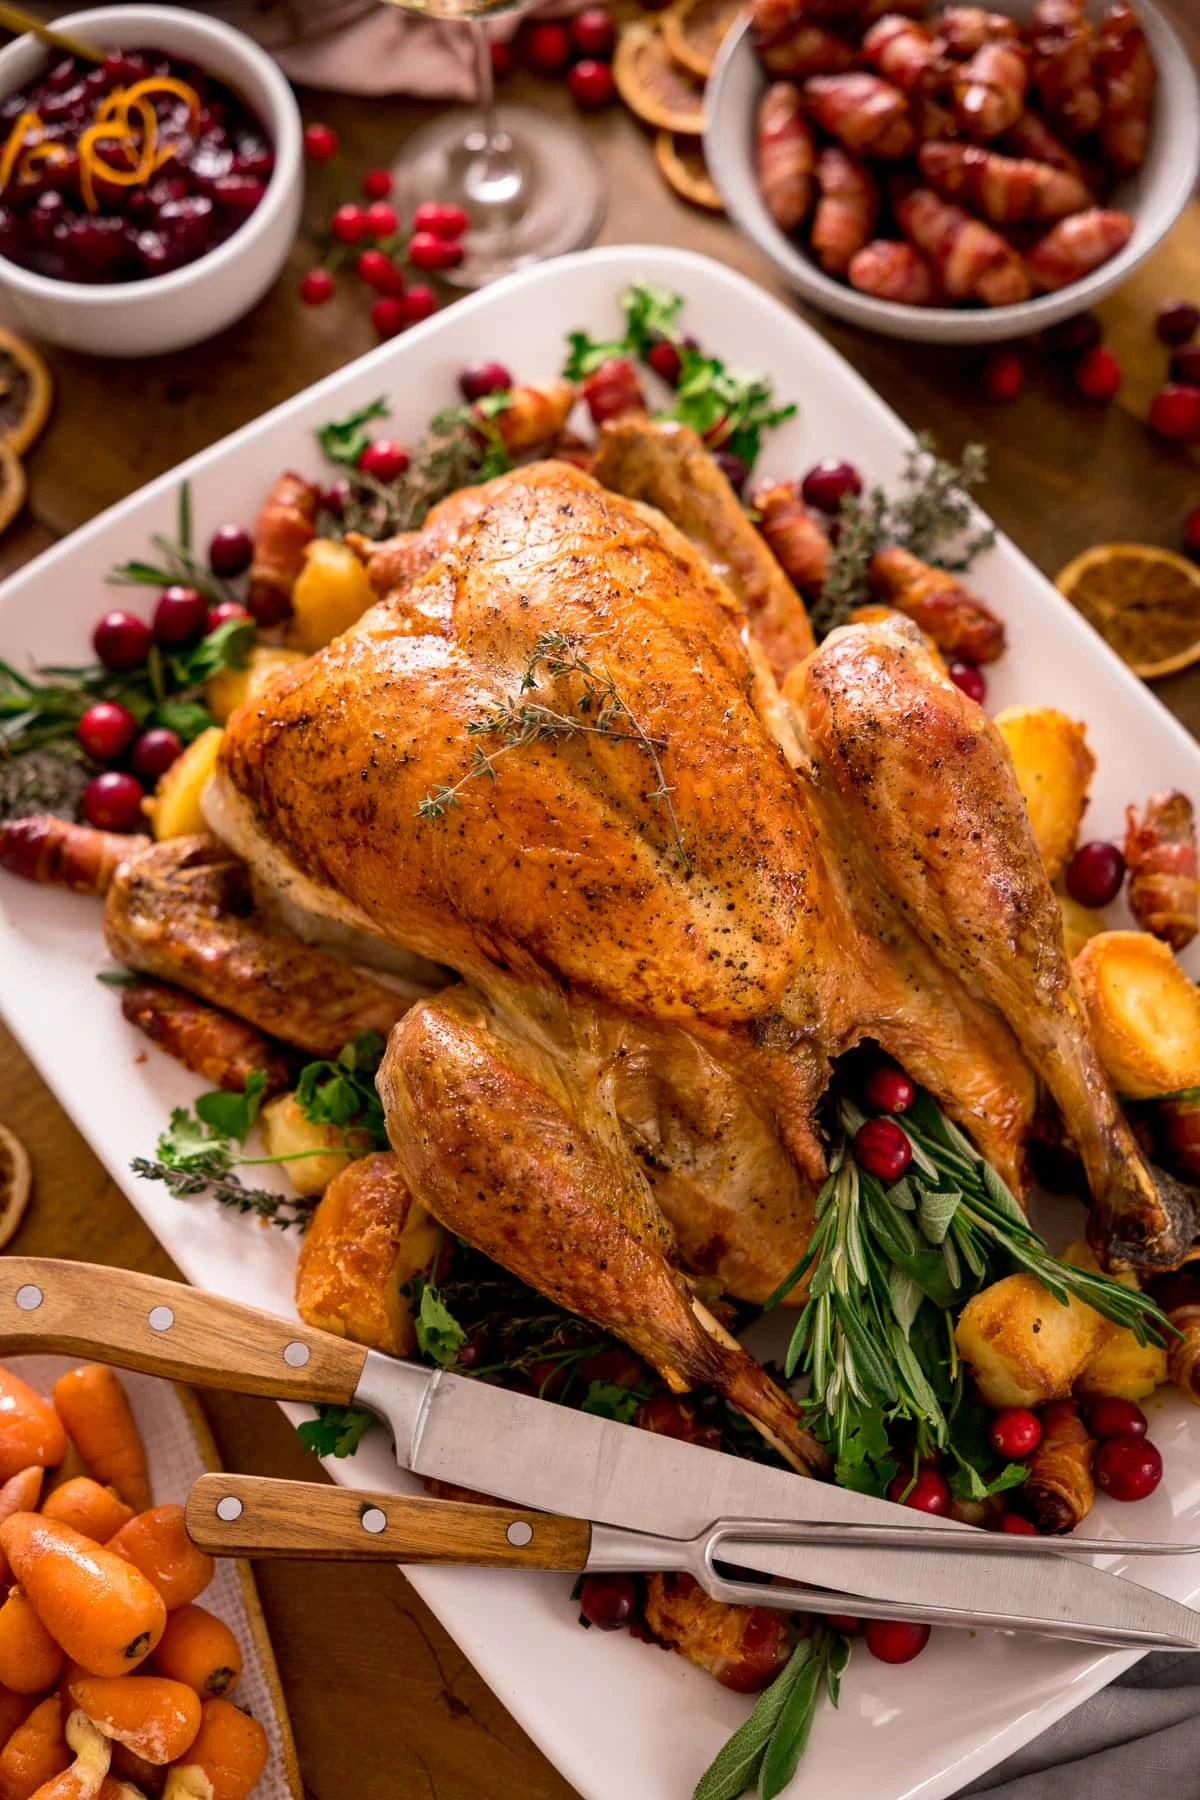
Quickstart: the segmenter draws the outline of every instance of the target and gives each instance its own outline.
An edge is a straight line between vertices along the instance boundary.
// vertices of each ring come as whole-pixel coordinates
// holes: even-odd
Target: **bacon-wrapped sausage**
[[[518,385],[510,389],[508,405],[499,411],[486,415],[508,453],[515,457],[543,449],[550,445],[563,427],[576,399],[575,387],[571,381],[560,379],[543,383]],[[477,403],[475,410],[482,418],[481,403]]]
[[[985,43],[955,74],[952,81],[955,113],[962,130],[973,139],[991,140],[1010,128],[1020,116],[1024,108],[1029,72],[1028,54],[1023,46],[1013,41],[993,39]]]
[[[1020,35],[1016,20],[1007,15],[977,6],[950,6],[936,17],[937,35],[946,53],[957,59],[964,59],[973,55],[988,42],[1015,39]]]
[[[149,847],[149,837],[109,832],[65,820],[54,815],[40,814],[0,822],[0,868],[39,884],[65,887],[77,892],[104,896],[121,861]]]
[[[317,490],[299,475],[290,472],[281,475],[272,488],[255,524],[253,559],[249,575],[248,606],[257,622],[265,627],[279,623],[291,612],[291,593],[304,564],[304,551],[316,535]]]
[[[267,1096],[280,1092],[289,1085],[286,1065],[261,1033],[242,1021],[164,983],[144,979],[121,989],[122,1015],[170,1055],[214,1085],[240,1094],[251,1072],[265,1075]]]
[[[865,164],[838,146],[827,146],[819,153],[816,164],[816,181],[819,195],[810,238],[811,248],[823,268],[830,274],[839,275],[845,273],[852,258],[870,239],[878,216],[880,197],[875,179]]]
[[[868,568],[868,580],[874,594],[912,619],[934,642],[942,653],[980,663],[992,662],[1002,654],[1006,643],[1004,624],[981,599],[949,573],[928,564],[897,545],[877,551]]]
[[[850,261],[847,273],[851,286],[875,297],[903,304],[925,306],[934,304],[939,297],[937,280],[931,264],[914,246],[897,241],[877,239],[864,246]]]
[[[1030,1459],[1028,1478],[1016,1493],[1014,1504],[1046,1534],[1062,1535],[1077,1526],[1091,1509],[1096,1495],[1092,1469],[1096,1445],[1091,1437],[1078,1405],[1070,1400],[1056,1400],[1042,1409],[1042,1440]]]
[[[862,41],[863,54],[880,75],[910,96],[929,87],[936,81],[944,66],[941,49],[929,29],[921,22],[895,12],[883,16],[870,27]]]
[[[1130,908],[1139,925],[1178,951],[1187,945],[1196,934],[1200,920],[1200,886],[1197,879],[1197,846],[1193,806],[1188,797],[1176,789],[1151,795],[1140,812],[1134,805],[1127,808],[1125,854],[1129,874],[1128,897]]]
[[[908,155],[915,146],[915,133],[904,94],[898,88],[865,70],[846,73],[812,77],[804,83],[804,95],[819,126],[846,146],[852,152],[892,159]]]
[[[1134,226],[1133,217],[1122,211],[1092,207],[1064,219],[1049,229],[1026,253],[1025,263],[1034,286],[1040,292],[1054,291],[1073,284],[1118,253],[1130,239]]]
[[[1066,172],[1086,182],[1085,172],[1079,159],[1053,132],[1040,115],[1027,108],[1002,137],[1002,147],[1011,154],[1028,158]]]
[[[1102,109],[1092,72],[1093,36],[1083,0],[1035,0],[1031,29],[1034,79],[1042,104],[1052,123],[1072,137],[1087,135],[1099,125]]]
[[[813,199],[816,150],[813,133],[805,115],[800,90],[790,81],[774,82],[764,94],[757,115],[757,159],[759,186],[764,201],[776,224],[785,232],[795,231],[808,215]]]
[[[1200,1281],[1197,1264],[1193,1262],[1156,1280],[1149,1288],[1150,1295],[1159,1305],[1177,1334],[1167,1337],[1168,1376],[1192,1404],[1200,1405]]]
[[[917,188],[895,199],[896,218],[907,238],[931,260],[942,288],[951,299],[976,298],[989,305],[1018,303],[1030,297],[1031,283],[1019,255],[999,234],[955,203],[944,200],[930,188]]]
[[[722,1433],[719,1423],[699,1418],[693,1399],[687,1397],[664,1392],[653,1394],[639,1404],[632,1421],[636,1426],[649,1432],[714,1450],[721,1449]]]
[[[1139,20],[1130,5],[1118,4],[1105,16],[1098,29],[1094,67],[1102,105],[1099,131],[1102,150],[1109,163],[1122,174],[1131,173],[1141,166],[1146,156],[1152,99],[1156,81],[1156,69]]]
[[[918,158],[921,172],[930,185],[947,198],[963,200],[996,224],[1055,221],[1086,208],[1091,198],[1088,189],[1080,179],[1064,171],[1028,158],[1012,158],[976,144],[936,142],[922,145]]]
[[[754,44],[763,65],[773,75],[802,79],[811,75],[840,72],[852,68],[856,60],[856,52],[852,44],[815,21],[804,0],[755,0],[752,10]]]
[[[1174,1099],[1159,1101],[1154,1108],[1160,1143],[1159,1155],[1163,1163],[1191,1185],[1200,1185],[1200,1100]]]
[[[807,597],[813,597],[819,592],[827,571],[831,552],[830,540],[792,482],[769,482],[753,491],[752,504],[759,514],[758,528],[777,560],[796,588]]]
[[[644,415],[648,410],[638,373],[632,361],[624,357],[614,357],[605,361],[581,383],[581,392],[594,422],[598,427],[608,421],[626,417]]]
[[[650,1634],[711,1674],[723,1685],[739,1692],[752,1693],[768,1685],[789,1658],[796,1643],[796,1631],[786,1614],[762,1607],[716,1603],[688,1574],[655,1574],[648,1577],[643,1617]]]

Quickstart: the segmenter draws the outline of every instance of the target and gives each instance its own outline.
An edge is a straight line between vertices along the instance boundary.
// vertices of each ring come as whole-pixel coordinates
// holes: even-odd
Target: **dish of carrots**
[[[231,1698],[242,1671],[242,1654],[232,1629],[198,1602],[214,1574],[214,1561],[191,1543],[179,1504],[154,1505],[146,1454],[123,1384],[107,1366],[87,1365],[61,1375],[48,1398],[0,1365],[0,1800],[247,1800],[266,1767],[270,1745],[264,1727]]]

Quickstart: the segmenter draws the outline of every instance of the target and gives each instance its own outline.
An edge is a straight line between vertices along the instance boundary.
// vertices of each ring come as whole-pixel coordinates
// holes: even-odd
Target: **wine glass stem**
[[[469,194],[479,207],[493,211],[497,208],[510,209],[519,196],[523,185],[523,173],[516,159],[511,138],[501,129],[497,114],[494,72],[489,34],[480,19],[469,19],[466,25],[472,36],[476,67],[477,104],[482,128],[471,147],[475,154],[465,182]]]

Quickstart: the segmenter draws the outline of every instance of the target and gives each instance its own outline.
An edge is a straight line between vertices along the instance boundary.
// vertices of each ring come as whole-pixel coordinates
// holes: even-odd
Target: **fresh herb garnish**
[[[112,585],[144,585],[162,588],[176,583],[193,587],[214,605],[237,600],[237,596],[229,585],[213,574],[206,559],[193,551],[190,485],[184,480],[179,487],[176,536],[172,539],[160,534],[152,534],[151,541],[157,549],[161,560],[157,563],[137,559],[112,567],[105,579]]]
[[[465,728],[473,741],[469,769],[453,784],[431,790],[416,809],[419,819],[440,821],[451,807],[462,804],[458,796],[467,785],[480,778],[497,781],[496,763],[504,754],[540,741],[592,736],[633,744],[647,756],[656,783],[646,797],[664,807],[671,827],[677,860],[686,870],[690,864],[660,758],[666,741],[647,735],[607,673],[593,668],[580,654],[576,641],[563,632],[544,632],[535,642],[516,696],[506,696],[494,708],[470,720]],[[580,690],[567,696],[567,711],[536,702],[525,702],[519,697],[535,689],[542,669],[554,682],[579,677]],[[486,751],[478,740],[487,736],[500,740],[495,748]]]
[[[450,1367],[456,1362],[459,1352],[467,1341],[467,1333],[450,1311],[437,1287],[425,1277],[417,1277],[413,1284],[413,1298],[418,1302],[415,1327],[418,1346],[423,1355],[443,1367]]]
[[[895,544],[947,571],[962,572],[996,540],[994,526],[978,527],[969,495],[987,478],[987,454],[984,445],[968,442],[958,465],[938,456],[932,435],[923,431],[906,453],[904,467],[896,493],[890,496],[879,486],[862,496],[844,498],[839,515],[839,530],[821,592],[809,613],[818,637],[844,622],[851,609],[871,599],[867,573],[872,556],[884,545]]]
[[[736,1800],[753,1788],[760,1800],[775,1800],[790,1785],[810,1735],[822,1688],[835,1708],[839,1702],[841,1678],[849,1661],[851,1644],[843,1634],[820,1622],[796,1646],[788,1663],[759,1697],[749,1717],[727,1741],[695,1787],[691,1800]]]
[[[321,523],[324,534],[338,537],[350,530],[373,541],[420,528],[432,506],[452,492],[490,480],[514,467],[493,420],[511,404],[510,392],[491,395],[476,408],[455,405],[434,415],[405,472],[392,483],[383,483],[356,466],[371,437],[364,427],[372,419],[387,416],[390,408],[382,398],[337,421],[319,427],[316,436],[328,459],[346,470],[350,489],[338,519],[324,512]]]
[[[304,1447],[319,1456],[341,1458],[354,1455],[363,1437],[375,1422],[374,1414],[360,1408],[318,1404],[314,1420],[302,1422],[296,1429],[297,1436]]]
[[[649,1389],[623,1386],[615,1382],[592,1379],[579,1406],[582,1411],[623,1423],[632,1423],[639,1406],[649,1397]]]
[[[351,1043],[343,1047],[336,1061],[314,1061],[303,1068],[297,1080],[296,1098],[306,1118],[314,1123],[370,1133],[376,1148],[387,1149],[388,1141],[385,1116],[374,1082],[385,1048],[385,1041],[377,1032],[359,1033]]]
[[[629,356],[644,360],[647,352],[654,344],[665,340],[679,345],[681,339],[680,322],[684,303],[682,297],[656,284],[637,283],[624,290],[618,299],[625,318],[625,331],[619,339],[605,341],[592,339],[586,332],[572,332],[567,339],[571,348],[562,374],[569,380],[583,380],[612,357]]]
[[[355,470],[363,452],[371,441],[370,433],[364,428],[370,421],[389,415],[388,403],[380,397],[340,419],[328,422],[316,429],[316,435],[322,451],[328,461]]]

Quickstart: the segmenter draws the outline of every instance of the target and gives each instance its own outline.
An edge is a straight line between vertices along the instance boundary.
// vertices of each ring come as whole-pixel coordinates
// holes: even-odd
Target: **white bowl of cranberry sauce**
[[[1118,0],[1082,0],[1037,7],[1034,0],[989,0],[977,17],[985,23],[1005,14],[1019,28],[1018,53],[1028,60],[1024,111],[1012,127],[994,138],[954,115],[967,48],[940,28],[943,0],[778,0],[759,0],[758,17],[783,21],[773,49],[750,17],[727,37],[706,95],[705,155],[733,220],[765,253],[791,288],[823,311],[883,334],[916,341],[969,344],[1017,339],[1085,311],[1119,284],[1173,226],[1192,194],[1200,165],[1200,92],[1187,53],[1150,0],[1129,0],[1155,69],[1143,160],[1123,174],[1106,158],[1103,129],[1073,132],[1043,96],[1056,100],[1040,57],[1035,19],[1081,13],[1090,26],[1090,65],[1099,84],[1100,28]],[[910,142],[852,155],[830,126],[832,93],[824,76],[811,89],[802,70],[783,75],[791,43],[806,51],[821,38],[800,39],[800,27],[810,24],[851,46],[844,66],[878,85],[881,40],[903,29],[904,19],[879,23],[883,12],[912,16],[944,55],[925,85],[907,91]],[[816,179],[804,219],[793,230],[782,230],[763,194],[760,176],[760,107],[770,85],[792,79],[802,96],[796,107],[815,128],[817,171],[848,172],[874,192],[875,215],[862,265],[826,255],[815,229],[825,186]],[[1052,208],[1016,221],[996,204],[994,181],[1031,183],[1032,165],[1047,157],[1076,164],[1091,191],[1078,218],[1083,231],[1067,248],[1085,265],[1092,244],[1106,257],[1074,280],[1056,249],[1057,268],[1048,269],[1038,239],[1063,221]],[[1000,235],[1011,260],[997,285],[999,305],[961,292],[953,303],[939,289],[936,239],[961,241],[963,216]],[[935,279],[917,304],[855,287],[856,277],[897,294],[917,275],[927,287],[930,271]],[[980,152],[1000,151],[991,193],[981,194]],[[1010,275],[1028,297],[1008,301],[1003,292]],[[918,185],[925,217],[913,218],[911,193]],[[1099,240],[1124,215],[1111,243]],[[959,182],[947,182],[945,162]]]
[[[140,357],[183,348],[215,334],[248,311],[278,276],[298,227],[302,195],[301,125],[294,97],[277,64],[242,33],[183,8],[119,4],[80,12],[56,22],[86,45],[106,54],[103,63],[72,58],[24,37],[0,53],[0,282],[6,313],[33,336],[78,351],[116,357]]]

